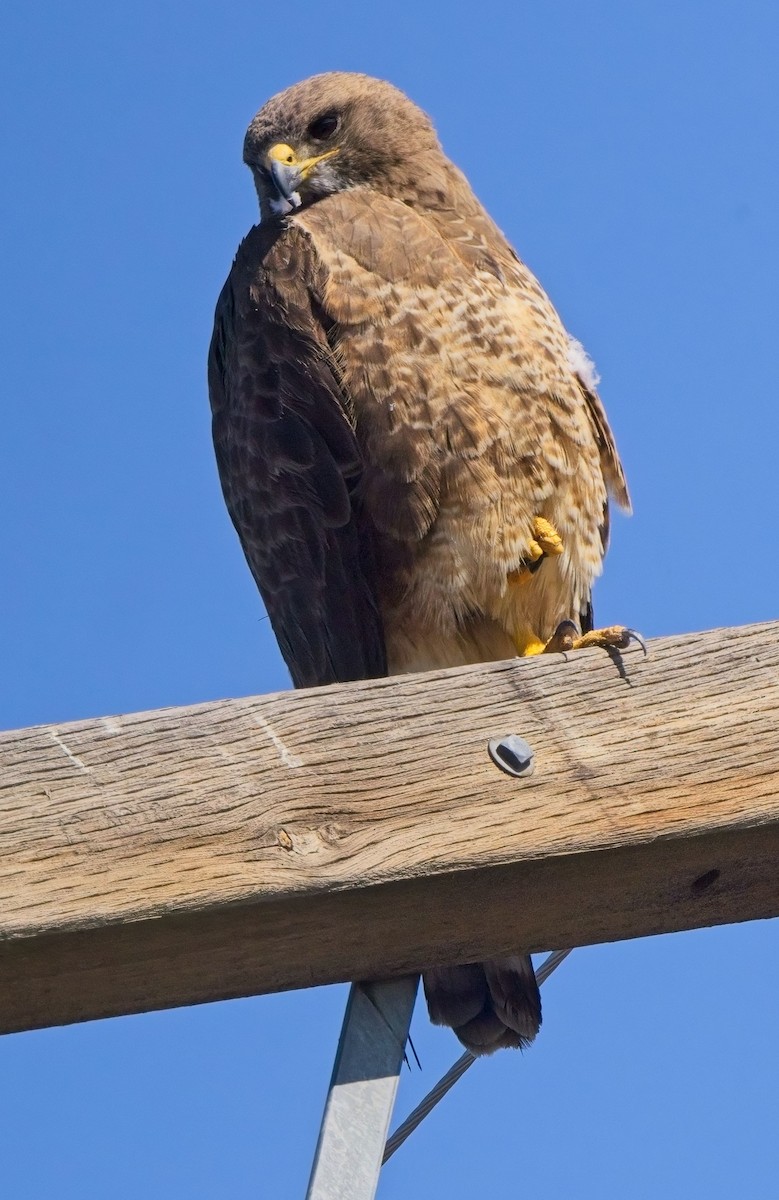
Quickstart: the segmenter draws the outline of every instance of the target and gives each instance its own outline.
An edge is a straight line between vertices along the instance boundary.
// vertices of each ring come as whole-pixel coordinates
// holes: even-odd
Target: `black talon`
[[[645,657],[648,656],[648,650],[645,642],[642,636],[635,630],[631,628],[626,628],[626,647],[629,645],[631,641],[635,641],[641,648]]]

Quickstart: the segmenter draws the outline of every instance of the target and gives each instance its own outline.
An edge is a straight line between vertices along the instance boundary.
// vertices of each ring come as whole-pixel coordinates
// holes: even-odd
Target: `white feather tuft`
[[[581,379],[587,388],[595,390],[600,382],[600,377],[593,361],[587,353],[581,342],[569,335],[568,348],[568,361],[570,366]]]

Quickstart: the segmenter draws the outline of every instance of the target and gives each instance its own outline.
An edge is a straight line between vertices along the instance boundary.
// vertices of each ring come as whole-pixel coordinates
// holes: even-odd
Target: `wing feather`
[[[577,375],[587,405],[587,409],[594,428],[601,457],[602,470],[609,490],[620,507],[629,514],[631,510],[631,502],[625,475],[605,410],[598,394]]]
[[[255,228],[242,243],[217,305],[209,362],[209,385],[217,463],[226,503],[295,686],[310,686],[386,674],[386,653],[377,602],[372,534],[362,518],[357,497],[362,471],[361,454],[348,415],[348,404],[314,299],[322,285],[321,268],[309,239],[299,228]]]

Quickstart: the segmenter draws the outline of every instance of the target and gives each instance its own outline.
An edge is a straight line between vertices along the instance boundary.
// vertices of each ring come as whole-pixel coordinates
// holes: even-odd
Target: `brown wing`
[[[580,374],[576,376],[585,399],[588,413],[593,426],[599,451],[602,471],[610,494],[625,512],[631,513],[631,502],[626,479],[613,435],[601,400],[596,391],[583,380]],[[602,548],[604,555],[608,547],[610,535],[610,509],[608,498],[604,504],[600,533]],[[591,598],[579,615],[580,625],[584,633],[594,628],[594,617]]]
[[[297,227],[256,227],[243,242],[218,302],[208,368],[216,458],[226,503],[295,686],[309,686],[386,674],[386,653],[377,602],[371,531],[364,527],[355,498],[361,475],[360,451],[348,415],[348,406],[314,297],[321,293],[320,266],[306,234]]]
[[[632,508],[626,478],[602,402],[596,392],[587,386],[581,378],[577,376],[585,397],[589,414],[593,424],[600,453],[603,473],[610,492],[623,510],[629,513]]]

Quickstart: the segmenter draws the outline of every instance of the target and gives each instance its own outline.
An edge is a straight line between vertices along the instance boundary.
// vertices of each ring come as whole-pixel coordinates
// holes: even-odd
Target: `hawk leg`
[[[526,628],[516,632],[513,639],[518,655],[522,657],[546,653],[559,653],[593,647],[609,648],[621,650],[625,649],[635,640],[647,654],[645,642],[637,632],[627,627],[618,625],[581,632],[573,621],[567,620],[560,623],[551,638],[545,642],[533,632]],[[533,536],[529,543],[526,556],[519,568],[509,573],[507,577],[509,583],[523,585],[529,582],[546,557],[552,557],[562,554],[564,547],[559,533],[547,519],[536,515],[533,521]]]
[[[528,582],[547,556],[556,556],[563,553],[563,545],[561,537],[553,525],[545,518],[536,516],[533,521],[533,536],[529,543],[527,553],[519,568],[508,573],[507,579],[510,584],[523,584]]]

